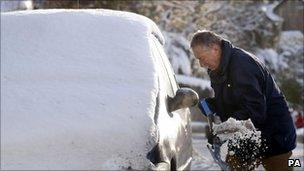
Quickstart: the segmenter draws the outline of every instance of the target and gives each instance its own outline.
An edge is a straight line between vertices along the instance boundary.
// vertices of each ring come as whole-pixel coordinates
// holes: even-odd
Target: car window
[[[172,86],[171,83],[168,72],[167,71],[164,63],[161,58],[162,58],[160,53],[159,52],[158,48],[155,42],[158,41],[154,36],[151,36],[153,41],[152,45],[152,53],[156,61],[157,66],[156,66],[159,73],[160,81],[165,84],[167,96],[168,94],[170,97],[174,97],[174,91]]]
[[[168,76],[170,80],[170,82],[173,88],[173,91],[176,92],[178,88],[178,85],[177,85],[174,72],[168,58],[164,50],[164,48],[156,38],[154,38],[154,41],[157,47],[158,52],[160,53],[161,59],[163,63],[165,66],[165,68],[167,72]]]

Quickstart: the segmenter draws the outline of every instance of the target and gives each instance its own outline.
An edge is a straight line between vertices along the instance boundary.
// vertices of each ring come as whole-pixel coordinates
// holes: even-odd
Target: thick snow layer
[[[265,48],[267,49],[257,49],[255,55],[265,63],[269,65],[276,71],[281,68],[285,68],[289,66],[288,65],[282,56],[278,54],[275,50],[270,48]]]
[[[31,0],[4,0],[0,2],[1,4],[1,12],[11,11],[18,10],[28,10],[33,9],[33,4]]]
[[[278,51],[280,52],[280,56],[286,61],[287,61],[290,72],[291,70],[292,77],[296,76],[295,78],[299,84],[303,85],[303,80],[304,72],[303,63],[304,43],[304,37],[302,32],[300,31],[286,31],[282,32],[278,46]]]
[[[281,36],[279,42],[279,48],[284,51],[295,54],[301,49],[304,48],[303,46],[304,38],[303,33],[300,31],[283,31],[281,34]]]
[[[267,5],[263,6],[262,8],[266,13],[266,15],[270,20],[278,22],[282,22],[283,20],[283,18],[274,13],[274,9],[279,3],[280,2],[276,1],[274,3]]]
[[[141,169],[143,165],[147,166],[147,160],[145,156],[157,140],[152,138],[155,131],[153,119],[157,87],[156,75],[153,61],[149,50],[148,37],[152,31],[159,32],[155,25],[145,17],[130,13],[105,10],[39,10],[35,11],[1,13],[1,163],[2,169],[59,170],[66,169],[72,170],[119,169],[129,167]]]
[[[189,59],[189,54],[187,54],[187,50],[189,49],[189,42],[182,36],[178,35],[174,33],[165,32],[166,40],[167,41],[166,46],[166,50],[171,63],[175,73],[182,74],[189,76],[190,76],[192,72],[191,63]]]
[[[176,79],[178,83],[180,83],[193,86],[198,87],[200,87],[202,90],[207,89],[211,89],[211,85],[209,80],[200,79],[200,78],[193,77],[182,75],[176,75]]]

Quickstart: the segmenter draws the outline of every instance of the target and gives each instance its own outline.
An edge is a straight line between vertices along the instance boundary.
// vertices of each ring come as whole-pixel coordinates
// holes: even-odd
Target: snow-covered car
[[[198,99],[197,95],[193,90],[185,88],[179,88],[175,80],[174,74],[163,48],[164,40],[162,35],[154,22],[143,16],[126,12],[106,10],[35,10],[29,11],[1,13],[1,169],[44,170],[63,170],[136,169],[141,170],[152,169],[182,170],[190,167],[192,150],[189,107],[197,103]]]

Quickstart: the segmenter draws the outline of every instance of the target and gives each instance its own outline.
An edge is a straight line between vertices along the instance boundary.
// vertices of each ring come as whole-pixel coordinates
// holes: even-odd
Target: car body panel
[[[157,124],[160,133],[160,139],[159,143],[161,147],[164,151],[160,153],[164,154],[162,160],[168,163],[174,162],[176,166],[175,166],[178,170],[185,168],[190,164],[192,157],[192,148],[190,120],[190,113],[189,108],[180,109],[172,112],[168,112],[168,108],[167,97],[174,97],[176,92],[179,87],[175,80],[174,73],[172,69],[168,59],[161,44],[157,40],[157,39],[152,37],[151,44],[155,46],[152,50],[154,56],[158,67],[157,71],[159,72],[159,79],[164,79],[161,81],[160,90],[161,88],[160,101],[159,118]]]

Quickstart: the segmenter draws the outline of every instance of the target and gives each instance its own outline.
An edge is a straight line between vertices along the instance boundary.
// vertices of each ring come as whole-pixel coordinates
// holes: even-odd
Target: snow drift
[[[141,168],[148,165],[148,160],[142,155],[147,153],[155,143],[153,117],[157,88],[154,64],[150,52],[147,37],[153,32],[161,38],[162,36],[154,23],[145,17],[130,13],[105,10],[40,10],[36,11],[1,13],[1,150],[1,161],[2,169],[12,169],[47,170],[80,169],[84,170],[103,169]]]

